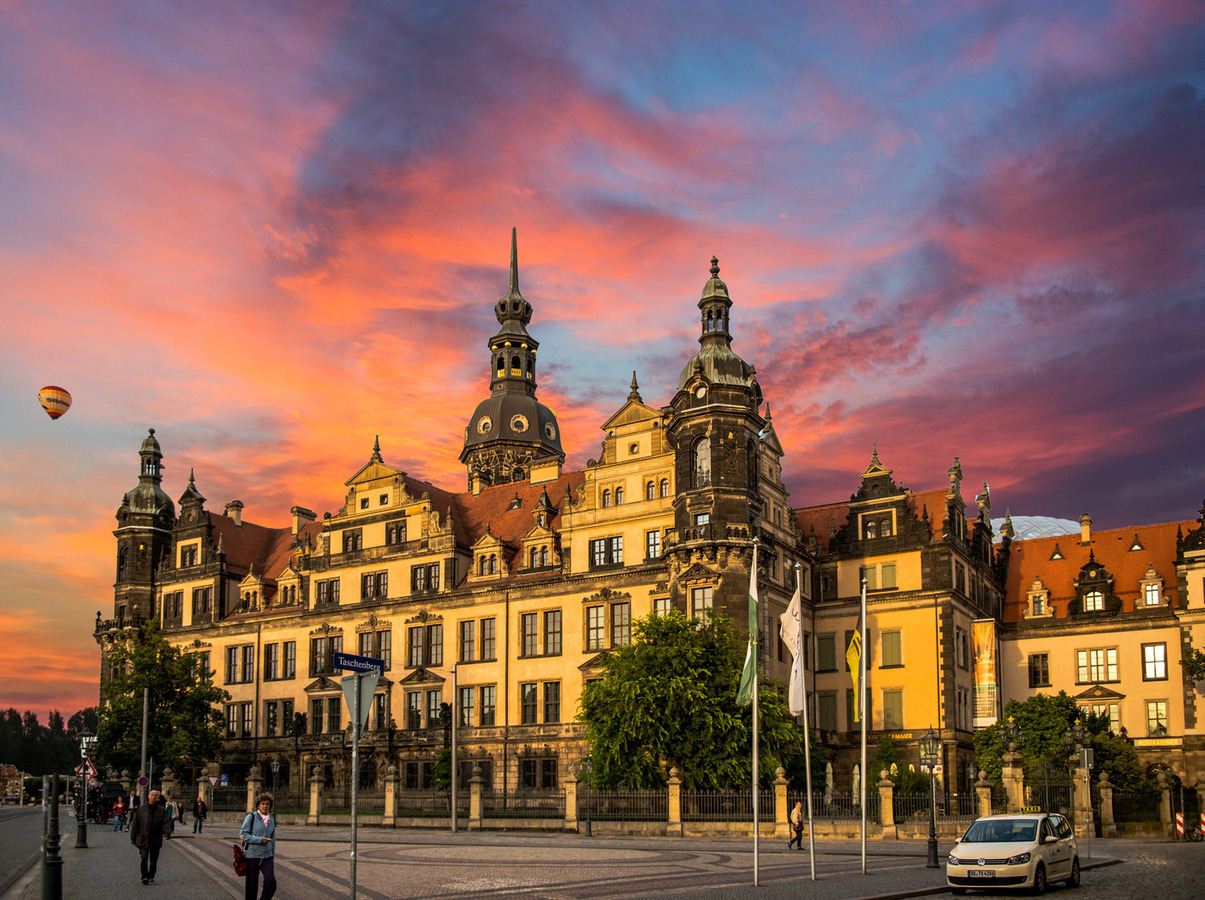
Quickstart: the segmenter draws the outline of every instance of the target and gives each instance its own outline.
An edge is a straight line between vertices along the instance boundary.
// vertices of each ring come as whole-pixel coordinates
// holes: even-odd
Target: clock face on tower
[[[695,394],[696,398],[702,399],[706,394],[706,388],[701,385],[696,389]]]
[[[477,431],[481,434],[486,434],[490,432],[492,428],[492,421],[487,415],[477,421]]]
[[[526,431],[528,427],[528,420],[522,415],[517,414],[512,417],[510,421],[510,426],[513,431],[517,433],[521,433]]]

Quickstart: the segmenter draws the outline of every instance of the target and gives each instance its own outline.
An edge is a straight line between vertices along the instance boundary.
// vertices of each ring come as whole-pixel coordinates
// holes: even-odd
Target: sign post
[[[81,785],[81,803],[78,808],[77,821],[77,833],[76,848],[87,848],[88,784],[90,776],[95,777],[96,771],[88,757],[89,752],[97,739],[96,735],[89,729],[85,727],[80,734],[80,749],[82,761],[77,771]]]
[[[383,672],[383,663],[379,659],[335,652],[333,656],[334,667],[344,670],[351,670],[354,674],[343,677],[341,683],[353,725],[352,769],[351,798],[350,897],[355,900],[357,893],[356,883],[358,807],[359,745],[362,730],[369,713],[377,684]]]

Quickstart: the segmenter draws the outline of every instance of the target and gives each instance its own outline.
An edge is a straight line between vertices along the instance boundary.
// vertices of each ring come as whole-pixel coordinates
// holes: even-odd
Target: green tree
[[[824,789],[826,764],[829,759],[827,749],[819,742],[818,731],[811,729],[810,757],[811,761],[812,789],[815,791]],[[803,751],[801,735],[799,751],[793,755],[788,755],[784,764],[789,790],[803,792],[807,788],[806,771],[807,758]]]
[[[717,616],[699,620],[689,619],[677,610],[664,615],[654,614],[633,622],[633,642],[605,656],[603,677],[585,685],[578,718],[585,723],[593,765],[593,783],[600,788],[620,786],[646,788],[665,784],[668,767],[677,767],[687,788],[724,788],[750,784],[751,775],[751,707],[737,707],[736,696],[745,650],[727,620]],[[759,699],[759,764],[761,777],[772,781],[779,760],[800,754],[802,736],[775,686],[763,678]]]
[[[1182,660],[1181,664],[1188,679],[1195,682],[1205,679],[1205,653],[1196,648],[1189,648],[1188,652]]]
[[[452,754],[450,749],[443,749],[432,768],[432,789],[439,791],[451,791],[452,764]],[[464,784],[458,787],[465,788]]]
[[[893,738],[884,735],[878,739],[874,756],[868,766],[871,778],[868,789],[877,783],[880,771],[887,770],[897,790],[902,793],[924,793],[930,791],[929,776],[917,769],[911,769],[905,761],[901,760],[896,742]],[[892,765],[896,766],[896,774],[890,774]]]
[[[139,634],[114,648],[110,660],[117,675],[103,687],[106,703],[100,710],[97,747],[100,764],[137,772],[140,766],[143,696],[144,687],[149,689],[147,755],[155,760],[156,771],[201,763],[216,756],[222,747],[223,717],[218,705],[230,699],[229,693],[211,683],[212,672],[198,673],[197,656],[185,653],[166,642],[153,622]]]

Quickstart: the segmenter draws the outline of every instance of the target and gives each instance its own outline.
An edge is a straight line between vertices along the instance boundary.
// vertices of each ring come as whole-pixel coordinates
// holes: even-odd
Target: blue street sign
[[[378,659],[348,654],[336,651],[333,655],[333,664],[336,669],[349,670],[361,673],[372,672],[383,673],[383,662]]]

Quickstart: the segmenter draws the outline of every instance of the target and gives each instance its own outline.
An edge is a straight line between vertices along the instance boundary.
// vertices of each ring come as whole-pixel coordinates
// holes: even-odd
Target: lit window
[[[1149,583],[1144,585],[1144,599],[1147,606],[1156,606],[1161,604],[1161,592],[1160,585],[1156,583]]]
[[[1153,737],[1164,736],[1168,733],[1167,702],[1162,700],[1148,701],[1146,705],[1147,709],[1147,721],[1148,735]]]
[[[1084,611],[1103,611],[1104,607],[1103,595],[1101,591],[1097,590],[1088,591],[1084,596],[1083,607]]]
[[[1161,643],[1142,645],[1143,659],[1143,681],[1167,680],[1166,643]]]
[[[1082,650],[1077,651],[1077,679],[1079,683],[1095,683],[1118,680],[1117,652],[1115,648],[1102,649]]]

